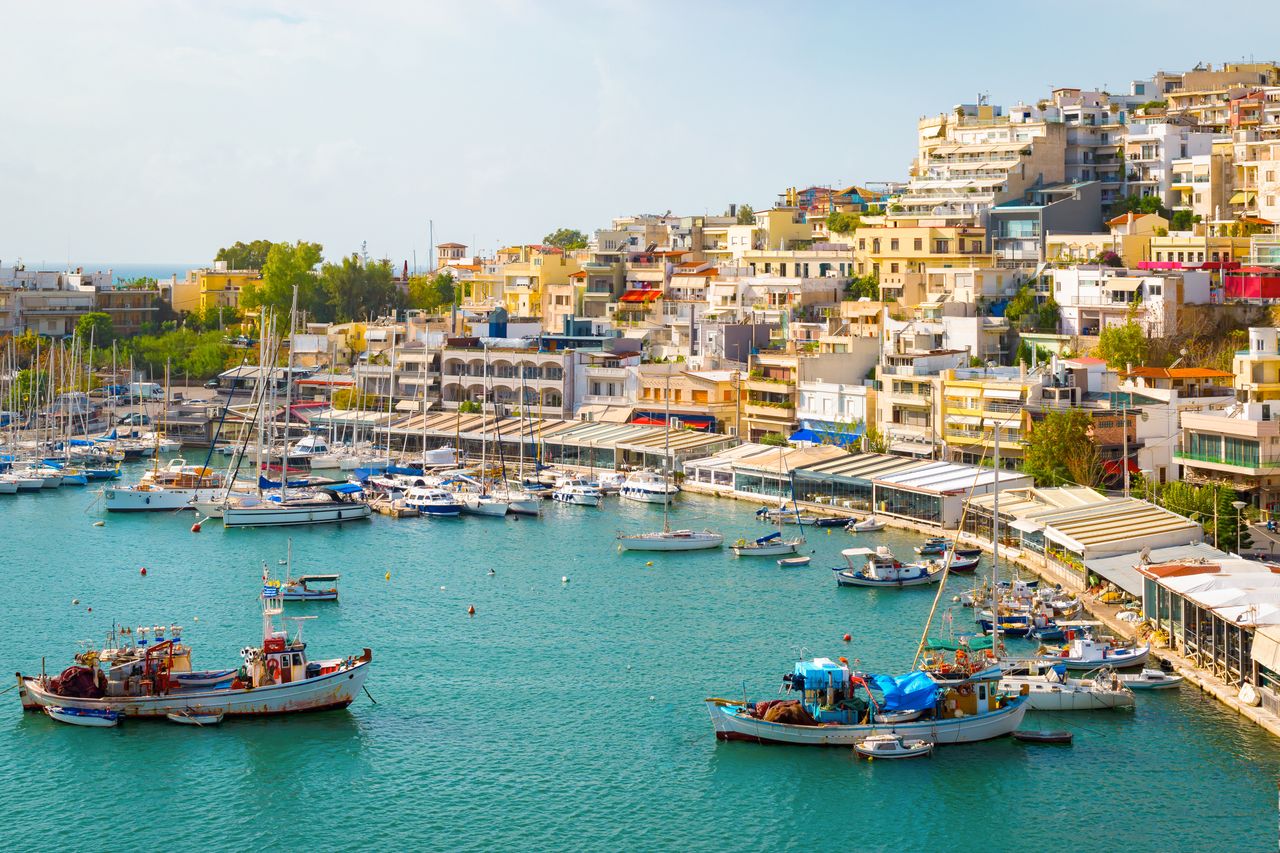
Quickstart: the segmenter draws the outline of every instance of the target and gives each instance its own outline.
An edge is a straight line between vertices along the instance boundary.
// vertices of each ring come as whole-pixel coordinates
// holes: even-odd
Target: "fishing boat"
[[[1066,647],[1059,649],[1047,649],[1052,660],[1059,661],[1072,670],[1086,670],[1107,666],[1118,669],[1139,666],[1147,662],[1151,648],[1149,643],[1141,647],[1117,645],[1106,639],[1095,639],[1091,632],[1092,628],[1102,624],[1094,621],[1074,621],[1059,623],[1065,630]]]
[[[778,566],[784,568],[795,568],[805,566],[811,564],[811,558],[806,555],[780,559],[776,561]]]
[[[1126,687],[1132,690],[1160,690],[1176,688],[1185,680],[1182,675],[1165,672],[1161,669],[1145,668],[1136,674],[1120,674],[1119,677]]]
[[[1117,674],[1107,667],[1088,678],[1072,678],[1067,676],[1067,669],[1063,664],[1044,660],[1009,660],[1000,663],[1003,674],[1000,681],[1001,688],[1013,692],[1020,691],[1025,684],[1028,708],[1039,711],[1072,711],[1127,708],[1135,706],[1133,694]]]
[[[920,711],[917,719],[892,724],[893,734],[938,744],[970,743],[1008,735],[1019,726],[1027,709],[1023,698],[998,689],[999,671],[993,669],[945,682],[930,672],[918,671],[901,676],[853,674],[845,662],[819,658],[797,662],[792,672],[783,677],[783,688],[797,698],[758,702],[708,697],[705,702],[717,739],[819,746],[852,746],[874,735],[885,733],[886,724],[873,721],[874,712]]]
[[[185,709],[180,712],[175,711],[166,714],[166,718],[171,722],[187,725],[193,725],[199,727],[217,725],[224,719],[223,713],[210,714],[194,709]]]
[[[113,486],[102,489],[106,511],[115,512],[170,511],[194,508],[196,502],[217,501],[223,490],[224,482],[221,474],[203,466],[189,465],[185,459],[175,457],[164,469],[154,466],[145,473],[136,484],[125,486]]]
[[[1013,732],[1014,739],[1024,742],[1046,744],[1070,744],[1073,738],[1071,732],[1064,730],[1017,730]]]
[[[162,719],[197,708],[202,715],[267,716],[347,707],[362,689],[373,658],[368,647],[358,656],[310,661],[302,633],[303,617],[294,617],[296,631],[293,636],[275,627],[275,618],[284,612],[278,589],[264,572],[260,598],[262,609],[262,644],[241,649],[241,663],[230,681],[210,686],[185,685],[180,676],[190,672],[191,652],[178,631],[146,643],[146,631],[132,633],[119,640],[114,629],[107,648],[77,654],[74,664],[56,676],[17,674],[18,696],[25,711],[59,708],[64,712],[109,712],[133,718]]]
[[[841,553],[848,563],[848,567],[832,567],[838,586],[879,587],[904,587],[936,583],[942,578],[943,570],[925,565],[900,563],[887,546],[880,546],[876,549],[862,548],[843,549]],[[855,564],[855,558],[865,558],[865,565],[860,570]]]
[[[874,734],[854,743],[853,750],[860,756],[873,759],[902,759],[930,756],[935,745],[931,741],[924,739],[904,739],[902,735],[894,734]]]
[[[119,712],[109,709],[81,708],[50,705],[43,708],[47,716],[57,721],[74,725],[89,727],[116,727],[121,716]]]
[[[885,529],[886,523],[873,515],[859,521],[852,521],[847,524],[845,529],[850,532],[854,533],[863,532],[875,532]]]
[[[562,503],[573,505],[599,507],[603,499],[603,493],[595,486],[584,480],[575,478],[564,480],[552,493],[552,499]]]
[[[779,530],[751,541],[741,539],[737,540],[732,547],[733,553],[739,557],[762,556],[777,556],[791,554],[795,554],[800,546],[805,544],[805,539],[801,537],[786,539]]]
[[[679,492],[679,487],[669,482],[667,478],[654,472],[641,470],[632,472],[620,488],[619,493],[621,497],[629,500],[647,503],[660,503],[664,505],[671,503]]]
[[[331,573],[321,574],[304,574],[292,578],[292,539],[288,543],[288,555],[285,562],[286,568],[286,580],[278,584],[280,597],[285,601],[338,601],[338,590],[336,584],[341,575]],[[322,588],[312,587],[311,584],[329,584]]]
[[[945,553],[949,547],[949,540],[937,537],[931,537],[923,545],[917,546],[913,549],[916,553],[922,556],[941,555]]]

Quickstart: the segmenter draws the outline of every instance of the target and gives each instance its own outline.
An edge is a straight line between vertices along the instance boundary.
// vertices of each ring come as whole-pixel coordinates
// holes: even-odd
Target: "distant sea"
[[[116,282],[126,281],[149,276],[158,280],[167,279],[176,273],[181,280],[189,270],[207,267],[211,265],[209,261],[188,263],[94,262],[72,263],[71,268],[81,267],[87,272],[112,270]],[[53,269],[62,267],[45,266],[41,265],[41,269]]]

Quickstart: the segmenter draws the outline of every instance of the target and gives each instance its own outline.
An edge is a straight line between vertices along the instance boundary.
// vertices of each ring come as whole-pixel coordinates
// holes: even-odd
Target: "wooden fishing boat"
[[[210,726],[219,724],[223,719],[224,715],[220,713],[214,714],[205,713],[198,710],[186,709],[178,713],[177,711],[166,714],[166,718],[171,722],[185,725]]]
[[[783,568],[793,568],[805,566],[811,564],[811,558],[806,555],[780,559],[776,561],[777,565]]]
[[[899,562],[885,545],[874,550],[866,548],[851,548],[842,550],[842,555],[848,564],[847,568],[833,567],[838,586],[881,587],[901,587],[931,584],[940,581],[943,573],[940,568],[917,564],[906,564]],[[865,566],[860,569],[855,566],[854,558],[866,557]]]
[[[854,743],[853,750],[860,756],[873,759],[902,759],[924,757],[931,754],[934,744],[926,739],[914,739],[908,740],[897,734],[875,734]]]
[[[122,714],[109,709],[87,709],[50,705],[43,708],[47,716],[57,721],[69,724],[88,727],[116,727]]]

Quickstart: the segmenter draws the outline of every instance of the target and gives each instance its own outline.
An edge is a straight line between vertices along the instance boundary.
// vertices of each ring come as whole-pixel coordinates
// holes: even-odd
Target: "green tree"
[[[319,277],[320,287],[327,300],[328,318],[338,322],[348,322],[397,310],[401,305],[400,294],[394,283],[390,263],[382,262],[365,263],[354,253],[337,263],[325,263]]]
[[[872,453],[887,453],[889,448],[889,441],[887,436],[873,423],[867,422],[863,440],[863,448],[865,452]]]
[[[1119,199],[1112,203],[1110,212],[1112,216],[1117,216],[1132,212],[1136,214],[1157,214],[1167,219],[1171,216],[1169,209],[1163,205],[1161,198],[1154,196],[1141,196],[1132,194]]]
[[[271,308],[279,318],[287,319],[295,285],[298,289],[298,306],[316,321],[325,322],[332,320],[332,313],[328,299],[315,272],[315,267],[322,261],[322,245],[299,240],[298,243],[272,243],[263,267],[261,284],[247,284],[240,294],[240,304],[248,309]]]
[[[760,443],[765,445],[783,447],[788,446],[788,440],[783,434],[775,432],[768,432],[760,437]]]
[[[1058,486],[1066,484],[1076,484],[1094,488],[1102,482],[1103,474],[1100,451],[1092,435],[1092,418],[1085,410],[1076,409],[1070,410],[1049,412],[1043,421],[1034,424],[1025,442],[1023,462],[1023,471],[1034,478],[1037,486]]]
[[[262,270],[266,264],[269,252],[273,244],[267,240],[255,240],[248,243],[238,241],[230,247],[220,248],[215,256],[215,261],[224,261],[229,269],[238,270]]]
[[[1104,359],[1111,368],[1118,369],[1123,368],[1127,365],[1145,365],[1148,356],[1150,343],[1146,333],[1132,317],[1121,325],[1101,329],[1097,351],[1100,358]]]
[[[745,203],[739,203],[736,209],[736,224],[741,225],[751,225],[755,224],[755,213],[752,205]]]
[[[408,286],[409,293],[408,300],[410,307],[436,313],[447,307],[454,305],[459,296],[459,290],[451,273],[443,272],[432,275],[415,275],[410,278]]]
[[[1014,358],[1014,365],[1019,363],[1031,366],[1033,359],[1033,345],[1024,339],[1019,342]],[[1045,347],[1034,345],[1035,363],[1040,364],[1047,363],[1052,357],[1051,351]]]
[[[1007,303],[1003,315],[1009,322],[1011,327],[1023,331],[1034,331],[1056,332],[1058,327],[1060,312],[1059,306],[1051,297],[1040,303],[1033,285],[1029,284],[1023,286]]]
[[[1192,230],[1193,226],[1201,221],[1201,216],[1184,209],[1174,211],[1170,219],[1170,229],[1176,231],[1188,231]]]
[[[94,347],[109,346],[114,338],[114,330],[111,318],[106,312],[90,312],[80,316],[76,322],[75,333],[84,347],[88,347],[91,341]]]
[[[469,400],[464,400],[459,404],[458,411],[459,413],[468,414],[480,413],[482,410],[481,402]]]
[[[846,288],[847,298],[857,300],[865,297],[873,301],[879,301],[881,297],[877,272],[869,276],[853,276]]]
[[[1044,332],[1058,332],[1060,317],[1060,306],[1050,295],[1036,310],[1036,330]]]
[[[565,251],[571,251],[584,248],[588,245],[587,235],[580,231],[561,227],[543,237],[543,244],[557,247]]]
[[[860,224],[860,217],[855,213],[851,213],[833,212],[827,216],[826,223],[827,230],[832,233],[844,235],[854,233]]]

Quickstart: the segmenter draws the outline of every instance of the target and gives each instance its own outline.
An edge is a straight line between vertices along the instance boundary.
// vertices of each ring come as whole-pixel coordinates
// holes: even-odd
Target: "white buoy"
[[[77,605],[80,603],[78,598],[72,600],[72,602],[71,602],[73,606]]]
[[[562,584],[566,584],[570,581],[569,580],[568,576],[562,576]]]

